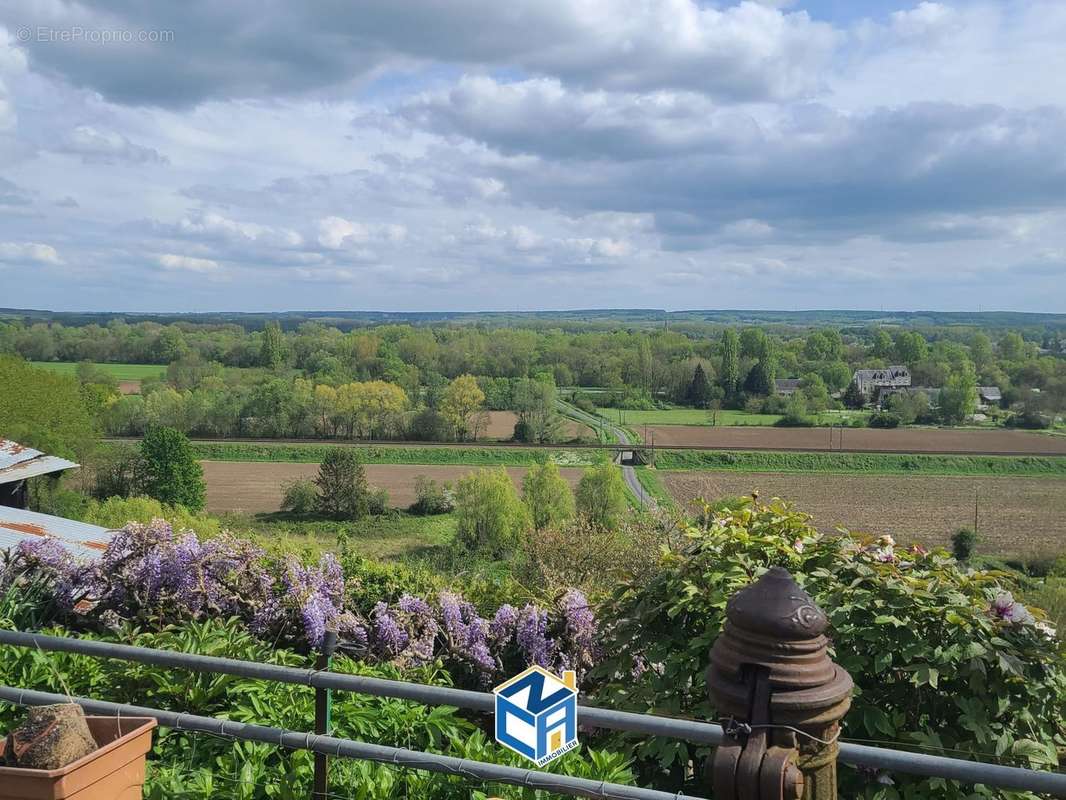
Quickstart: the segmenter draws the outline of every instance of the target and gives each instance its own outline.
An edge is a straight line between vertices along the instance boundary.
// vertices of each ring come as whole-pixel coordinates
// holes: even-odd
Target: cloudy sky
[[[809,0],[738,3],[679,0],[119,0],[0,0],[0,306],[95,310],[512,309],[604,307],[989,309],[1066,310],[1066,2],[1013,0],[901,3],[884,0]]]

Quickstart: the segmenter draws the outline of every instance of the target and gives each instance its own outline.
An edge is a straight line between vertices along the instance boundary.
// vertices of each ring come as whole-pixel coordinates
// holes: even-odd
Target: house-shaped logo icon
[[[577,746],[577,701],[576,678],[574,671],[565,671],[561,678],[538,666],[533,666],[493,689],[495,697],[495,739],[501,744],[541,766]]]

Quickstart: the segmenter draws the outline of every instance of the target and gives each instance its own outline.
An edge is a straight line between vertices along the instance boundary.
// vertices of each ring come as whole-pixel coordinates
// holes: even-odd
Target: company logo
[[[495,737],[497,742],[532,761],[539,767],[544,765],[577,746],[577,696],[575,671],[564,671],[561,678],[538,666],[533,666],[493,689],[495,697]]]

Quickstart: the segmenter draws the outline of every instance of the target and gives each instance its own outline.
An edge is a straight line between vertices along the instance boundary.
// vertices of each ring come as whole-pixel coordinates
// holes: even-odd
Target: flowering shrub
[[[857,685],[852,707],[844,721],[843,737],[905,743],[940,754],[957,755],[1048,769],[1058,766],[1056,748],[1066,746],[1066,652],[1040,611],[1027,609],[1005,589],[1005,574],[966,570],[945,553],[898,547],[889,536],[867,542],[848,535],[821,536],[809,525],[809,517],[777,501],[764,505],[745,500],[711,514],[706,527],[688,529],[689,547],[665,558],[663,571],[649,583],[623,585],[600,614],[609,624],[603,649],[611,655],[593,674],[608,683],[599,697],[633,709],[716,719],[704,678],[709,648],[721,631],[727,599],[775,564],[788,569],[828,615],[835,660],[851,673]],[[990,789],[902,776],[866,776],[843,768],[841,796],[885,799],[899,797],[948,798],[1003,796]],[[682,784],[686,781],[684,765],[695,755],[685,745],[653,740],[637,744],[637,753]],[[662,774],[647,781],[663,784]]]
[[[595,663],[596,623],[585,596],[574,589],[564,593],[557,608],[548,610],[529,603],[520,609],[505,604],[487,618],[459,594],[441,590],[431,601],[404,593],[394,602],[378,601],[370,609],[351,604],[344,570],[332,554],[325,554],[317,564],[306,565],[292,555],[276,560],[252,543],[226,534],[202,541],[190,532],[178,533],[162,519],[147,524],[131,523],[116,534],[98,561],[79,563],[55,541],[47,538],[22,542],[0,572],[0,593],[42,581],[50,587],[51,601],[62,619],[88,619],[111,627],[126,620],[153,628],[195,620],[238,618],[250,632],[269,642],[317,647],[328,629],[337,631],[347,650],[374,662],[392,662],[405,666],[423,666],[440,660],[462,681],[483,687],[535,663],[557,670],[574,669],[583,674]],[[354,587],[354,596],[367,600],[363,587]]]
[[[420,598],[405,595],[393,606],[380,602],[373,611],[366,638],[367,652],[375,658],[412,666],[427,664],[434,658],[441,658],[457,680],[486,687],[535,663],[558,673],[570,668],[583,675],[595,664],[598,654],[595,618],[584,595],[573,588],[561,597],[556,615],[529,603],[520,610],[508,604],[501,606],[490,619],[480,616],[473,605],[452,592],[441,592],[433,605]]]

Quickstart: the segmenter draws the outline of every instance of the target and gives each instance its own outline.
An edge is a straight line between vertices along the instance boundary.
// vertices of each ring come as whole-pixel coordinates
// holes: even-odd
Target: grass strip
[[[656,471],[645,466],[636,466],[635,471],[638,480],[646,493],[655,499],[660,508],[668,510],[675,508],[674,500],[662,485]]]
[[[1066,477],[1066,457],[1052,456],[1011,456],[935,455],[867,453],[827,453],[807,452],[663,450],[657,452],[656,465],[659,470],[697,470],[751,472],[786,472],[809,473],[909,475],[920,474],[952,476]]]
[[[559,466],[585,466],[593,464],[600,451],[536,448],[430,447],[376,446],[352,445],[368,464],[381,464],[503,466],[525,466],[546,461],[551,456]],[[343,445],[331,444],[276,444],[221,442],[192,442],[191,446],[195,457],[201,460],[226,461],[320,463],[328,453]]]

